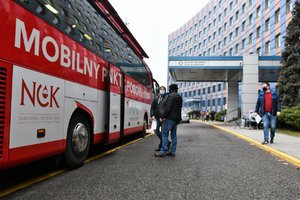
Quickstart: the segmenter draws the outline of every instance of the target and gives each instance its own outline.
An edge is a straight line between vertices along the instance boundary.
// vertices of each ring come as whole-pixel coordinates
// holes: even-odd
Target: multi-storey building
[[[260,56],[272,56],[276,55],[280,56],[284,48],[284,37],[286,33],[286,28],[292,17],[292,11],[295,0],[211,0],[208,4],[197,13],[193,18],[169,35],[168,40],[168,56],[239,56],[247,54],[257,54]],[[206,110],[220,111],[226,108],[227,92],[227,83],[221,82],[177,82],[179,88],[179,92],[182,96],[184,101],[183,109],[188,112]],[[168,79],[168,83],[174,82],[169,74]]]

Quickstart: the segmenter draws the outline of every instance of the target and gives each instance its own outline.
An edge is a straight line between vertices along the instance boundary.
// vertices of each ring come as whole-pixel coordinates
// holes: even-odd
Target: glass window
[[[253,33],[250,33],[249,36],[249,45],[251,45],[253,41],[252,42],[253,38]]]
[[[256,31],[256,38],[259,39],[261,34],[261,27],[259,26]]]
[[[270,19],[268,18],[265,22],[265,31],[269,31],[270,29]]]
[[[269,40],[266,44],[265,42],[265,53],[268,54],[270,53],[270,42]]]
[[[281,22],[280,21],[280,9],[279,9],[275,11],[275,23]]]
[[[268,9],[270,6],[270,0],[265,0],[265,9]]]
[[[261,7],[259,5],[256,10],[256,16],[257,18],[261,16]]]
[[[244,14],[246,10],[246,5],[244,3],[242,6],[242,14]]]
[[[275,47],[278,48],[280,47],[281,43],[280,34],[279,34],[275,36]]]

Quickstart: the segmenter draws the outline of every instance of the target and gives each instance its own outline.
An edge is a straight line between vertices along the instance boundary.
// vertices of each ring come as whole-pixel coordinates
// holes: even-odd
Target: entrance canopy
[[[176,81],[211,82],[242,81],[243,69],[243,56],[204,56],[188,57],[186,56],[182,57],[169,57],[168,66],[169,71],[172,77]],[[278,81],[279,70],[281,65],[280,62],[282,58],[279,56],[258,56],[258,81],[261,82],[265,81],[274,82]]]

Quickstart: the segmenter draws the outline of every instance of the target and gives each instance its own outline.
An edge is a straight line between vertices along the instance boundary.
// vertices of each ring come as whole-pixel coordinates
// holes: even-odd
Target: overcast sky
[[[110,2],[124,22],[129,23],[128,27],[131,32],[150,58],[145,60],[153,73],[153,77],[157,80],[160,85],[167,85],[168,48],[168,35],[175,31],[198,13],[210,0],[135,0],[109,0]]]

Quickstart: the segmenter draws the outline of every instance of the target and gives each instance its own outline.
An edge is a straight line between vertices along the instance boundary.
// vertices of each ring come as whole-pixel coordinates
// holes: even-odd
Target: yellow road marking
[[[269,146],[265,145],[263,145],[259,142],[250,138],[235,132],[222,127],[204,122],[198,121],[194,121],[197,122],[198,122],[206,124],[216,128],[222,130],[248,142],[255,145],[261,149],[262,149],[274,155],[287,161],[293,165],[299,168],[300,168],[300,160],[294,157],[280,151]]]
[[[17,191],[28,187],[36,183],[38,183],[50,178],[58,175],[68,170],[69,169],[61,169],[63,170],[59,170],[46,174],[33,179],[19,184],[15,186],[5,189],[0,191],[0,198],[4,197]],[[138,138],[138,139],[131,141],[123,145],[117,147],[108,151],[90,158],[84,161],[86,162],[83,163],[88,163],[94,160],[109,154],[114,152],[120,149],[136,142],[142,139],[143,138]],[[154,134],[155,133],[151,133],[149,134],[148,134],[144,137],[146,138]]]

